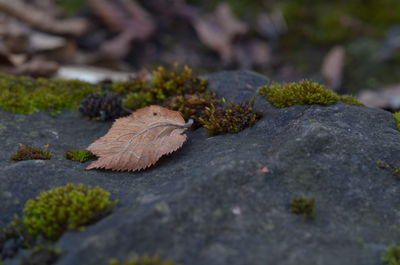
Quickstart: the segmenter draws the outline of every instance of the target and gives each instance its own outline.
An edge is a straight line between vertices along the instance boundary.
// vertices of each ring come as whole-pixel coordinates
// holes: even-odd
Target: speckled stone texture
[[[390,113],[382,110],[359,107],[338,103],[327,107],[315,105],[276,109],[256,94],[256,89],[269,81],[265,77],[249,72],[222,72],[208,76],[210,88],[228,100],[239,102],[256,97],[256,108],[264,112],[264,117],[253,127],[236,134],[209,137],[204,129],[188,132],[189,139],[182,149],[163,159],[149,170],[137,173],[119,173],[104,171],[84,171],[87,165],[65,160],[62,153],[68,149],[83,149],[106,132],[112,124],[87,121],[79,117],[78,112],[66,112],[54,118],[45,113],[23,116],[0,111],[0,225],[9,222],[14,214],[20,214],[25,202],[43,191],[68,183],[81,183],[101,186],[121,201],[112,214],[81,232],[67,232],[55,245],[63,250],[57,265],[105,265],[110,258],[124,259],[134,255],[153,254],[187,265],[338,265],[380,265],[380,257],[387,246],[393,243],[400,244],[400,180],[388,169],[379,168],[376,161],[380,160],[394,167],[400,167],[400,134]],[[41,145],[49,144],[56,158],[48,161],[27,161],[15,163],[6,159],[16,150],[18,143]],[[290,212],[290,200],[299,196],[313,197],[316,201],[316,215],[313,220],[307,220]],[[18,264],[21,255],[12,260],[7,260],[5,264]],[[262,167],[268,167],[270,174],[262,173]]]

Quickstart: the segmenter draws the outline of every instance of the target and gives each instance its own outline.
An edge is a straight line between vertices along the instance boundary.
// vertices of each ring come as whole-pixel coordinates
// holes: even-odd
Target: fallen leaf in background
[[[59,65],[58,63],[37,57],[29,58],[23,54],[19,55],[11,54],[7,47],[5,47],[0,41],[0,72],[15,75],[26,75],[34,77],[51,77],[57,72]]]
[[[329,88],[334,91],[338,91],[340,89],[342,82],[342,75],[345,62],[345,56],[346,58],[345,49],[341,46],[337,46],[332,48],[329,52],[324,59],[321,72],[325,79],[327,80]]]
[[[52,77],[57,71],[59,67],[59,64],[55,62],[49,61],[39,58],[33,58],[33,59],[27,62],[18,65],[8,73],[15,75],[25,75],[35,77]]]
[[[52,17],[46,12],[26,3],[19,0],[0,0],[0,12],[5,13],[16,18],[21,21],[22,21],[39,30],[50,33],[54,34],[71,35],[77,36],[82,34],[86,32],[89,28],[89,23],[86,19],[80,18],[61,19],[57,19]]]
[[[242,22],[237,18],[236,18],[228,4],[222,2],[217,8],[214,13],[202,16],[197,16],[192,18],[192,22],[197,34],[204,45],[218,52],[224,62],[231,62],[234,57],[234,47],[233,42],[236,37],[245,34],[248,30],[247,25]]]
[[[156,28],[156,25],[151,15],[135,1],[131,0],[88,0],[88,4],[99,18],[107,25],[110,30],[120,33],[115,37],[102,44],[99,50],[99,56],[104,56],[112,60],[119,60],[125,57],[131,49],[131,44],[133,40],[139,40],[144,41],[149,39],[153,34]]]
[[[186,123],[180,113],[176,111],[172,111],[162,107],[153,105],[138,110],[127,117],[118,119],[114,123],[112,127],[107,134],[94,142],[86,149],[98,157],[98,160],[89,165],[86,169],[108,169],[116,171],[134,171],[144,169],[156,163],[163,155],[171,153],[180,148],[188,137],[184,133],[187,128],[191,126],[191,122]]]
[[[387,110],[396,111],[400,110],[400,85],[395,85],[390,87],[383,89],[379,91],[368,91],[370,90],[362,91],[358,96],[358,100],[366,106],[369,107],[386,109]]]

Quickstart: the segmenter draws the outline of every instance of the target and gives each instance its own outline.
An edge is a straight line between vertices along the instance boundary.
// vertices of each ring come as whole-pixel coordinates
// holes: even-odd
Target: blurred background
[[[97,0],[0,0],[0,72],[17,75],[71,78],[80,78],[92,82],[123,79],[130,74],[153,69],[159,65],[170,65],[177,63],[190,66],[200,75],[220,70],[244,69],[256,71],[266,75],[273,81],[294,81],[307,78],[323,83],[336,92],[356,95],[366,105],[394,111],[400,110],[400,0],[394,0],[250,0]]]

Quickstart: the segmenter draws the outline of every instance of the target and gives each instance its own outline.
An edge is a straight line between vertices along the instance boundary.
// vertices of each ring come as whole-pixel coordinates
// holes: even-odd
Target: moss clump
[[[30,145],[19,144],[17,152],[14,153],[10,158],[10,160],[14,161],[33,160],[49,160],[53,157],[52,153],[48,151],[49,145],[45,145],[43,149],[38,148],[30,146]]]
[[[150,92],[132,92],[134,93],[130,93],[123,99],[122,104],[124,108],[134,111],[135,110],[152,104],[156,102],[152,93]]]
[[[396,125],[398,130],[400,131],[400,112],[397,112],[393,114],[393,116],[396,120]]]
[[[112,91],[124,94],[123,105],[126,109],[134,110],[153,104],[162,104],[171,97],[203,93],[207,90],[207,81],[201,79],[194,75],[192,69],[186,66],[182,67],[175,65],[170,71],[164,67],[159,67],[154,71],[152,73],[152,80],[135,80],[114,84],[112,86]]]
[[[390,246],[382,256],[382,262],[388,265],[400,265],[400,247],[393,245],[391,246]]]
[[[153,71],[153,77],[151,81],[151,91],[157,101],[163,101],[169,98],[170,96],[192,94],[205,92],[207,88],[207,81],[201,79],[194,75],[192,69],[187,66],[181,68],[176,64],[172,70],[168,70],[163,67],[158,67],[156,71]]]
[[[309,219],[315,216],[315,208],[314,210],[315,199],[313,198],[298,197],[293,199],[292,200],[290,205],[292,213],[299,214],[303,215],[306,219]]]
[[[215,135],[223,133],[237,133],[249,127],[253,126],[262,115],[262,113],[258,111],[254,111],[253,107],[254,103],[254,97],[253,100],[240,104],[236,104],[232,102],[224,106],[216,106],[212,103],[211,107],[206,107],[204,113],[204,118],[199,118],[199,121],[202,125],[207,130],[210,135]]]
[[[358,101],[354,96],[348,95],[340,95],[339,97],[339,101],[343,102],[347,104],[358,106],[360,106],[364,107],[365,105]]]
[[[111,90],[115,93],[119,93],[117,94],[125,95],[134,92],[138,92],[146,90],[148,87],[145,80],[129,80],[131,81],[119,82],[111,84]]]
[[[400,178],[400,168],[394,168],[392,172],[392,173],[396,178]]]
[[[100,88],[84,82],[75,80],[53,80],[41,78],[35,79],[29,77],[11,76],[3,74],[0,74],[0,108],[19,114],[31,114],[43,110],[48,111],[52,114],[56,114],[60,112],[64,109],[74,110],[83,98],[90,94],[101,90]]]
[[[205,112],[206,108],[210,108],[215,105],[219,103],[216,94],[213,92],[206,92],[202,93],[190,95],[181,95],[170,98],[165,104],[165,108],[166,107],[172,110],[179,111],[185,119],[192,119],[195,121],[195,125],[199,127],[199,118],[206,118]]]
[[[379,160],[376,162],[378,167],[382,169],[390,171],[393,176],[396,180],[399,180],[400,178],[400,168],[392,165],[390,165],[385,162],[381,160]]]
[[[79,162],[84,163],[88,161],[95,156],[89,151],[85,150],[67,150],[64,154],[64,156],[66,159]]]
[[[266,98],[271,104],[278,108],[282,108],[297,105],[308,105],[313,104],[326,105],[330,105],[339,100],[340,98],[337,94],[329,90],[324,86],[314,82],[307,80],[303,80],[299,82],[279,84],[273,84],[262,87],[258,90],[259,94]]]
[[[21,262],[20,265],[50,265],[54,264],[57,260],[61,252],[61,250],[60,249],[56,249],[51,245],[38,245],[34,247],[33,247],[29,256],[28,257],[24,257]]]
[[[67,184],[66,186],[58,187],[42,193],[34,199],[27,201],[23,210],[24,214],[22,219],[24,227],[28,233],[35,236],[40,235],[50,240],[57,240],[66,230],[81,230],[87,225],[93,223],[111,212],[117,201],[109,200],[110,194],[99,187],[89,187],[82,185]]]
[[[111,265],[180,265],[171,261],[163,261],[158,255],[152,256],[148,256],[146,255],[132,260],[124,261],[126,262],[121,262],[115,259],[109,260],[108,264]]]
[[[376,162],[378,167],[382,169],[388,169],[392,167],[385,162],[381,160],[377,160]]]

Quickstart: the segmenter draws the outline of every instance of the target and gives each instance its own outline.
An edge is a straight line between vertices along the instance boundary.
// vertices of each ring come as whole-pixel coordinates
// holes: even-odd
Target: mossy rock
[[[101,170],[87,171],[85,164],[75,163],[62,159],[24,161],[16,163],[7,160],[21,139],[39,146],[49,143],[54,153],[60,156],[68,149],[83,149],[108,131],[112,124],[93,122],[79,118],[79,112],[64,112],[55,119],[42,112],[23,117],[0,109],[1,121],[5,128],[0,131],[0,138],[5,139],[0,154],[0,220],[4,226],[12,220],[14,214],[20,214],[26,201],[44,191],[70,183],[82,183],[89,186],[99,185],[121,201],[110,215],[81,232],[73,230],[63,234],[55,245],[63,250],[57,265],[91,265],[106,264],[112,258],[117,258],[121,263],[145,254],[155,254],[181,264],[200,265],[208,264],[231,265],[253,264],[308,265],[317,262],[326,265],[380,264],[385,247],[399,240],[397,211],[400,189],[399,181],[393,177],[391,169],[382,169],[377,164],[378,159],[394,167],[400,167],[400,135],[392,114],[384,110],[352,106],[347,104],[317,105],[298,105],[288,108],[275,108],[257,93],[257,88],[266,84],[268,79],[255,73],[236,71],[206,75],[210,87],[218,96],[240,104],[255,96],[254,109],[263,111],[264,115],[255,125],[236,134],[227,134],[210,137],[205,129],[187,130],[188,140],[181,149],[162,160],[150,169],[137,172],[113,172]],[[293,197],[303,193],[316,200],[316,219],[306,221],[290,212],[289,204]],[[20,265],[21,257],[17,256],[11,262]]]

